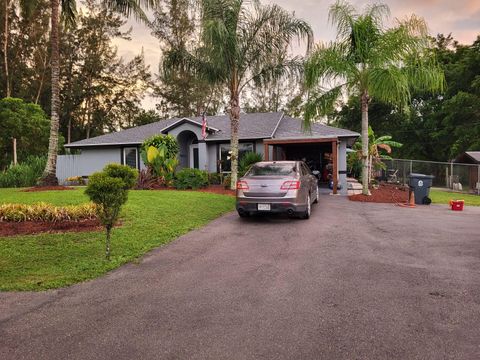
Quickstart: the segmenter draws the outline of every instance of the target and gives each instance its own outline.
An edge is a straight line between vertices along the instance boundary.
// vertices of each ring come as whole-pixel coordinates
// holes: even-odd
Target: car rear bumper
[[[250,213],[296,213],[305,212],[307,208],[307,203],[298,203],[296,200],[298,199],[279,199],[257,198],[251,198],[249,199],[241,198],[236,200],[236,207],[237,211],[241,212]],[[258,210],[258,204],[270,204],[270,211]]]

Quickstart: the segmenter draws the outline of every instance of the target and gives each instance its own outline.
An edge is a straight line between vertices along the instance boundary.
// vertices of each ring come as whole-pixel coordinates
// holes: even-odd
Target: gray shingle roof
[[[279,112],[271,113],[257,113],[241,114],[239,130],[239,139],[258,139],[275,137],[276,138],[314,138],[337,137],[358,137],[359,134],[351,131],[332,127],[316,123],[312,125],[312,133],[303,133],[301,120],[285,116]],[[153,135],[163,132],[161,131],[182,119],[177,118],[173,118],[129,129],[71,143],[64,146],[69,147],[106,146],[116,145],[140,144],[147,138]],[[230,138],[230,121],[228,115],[221,115],[217,116],[207,116],[208,126],[220,130],[210,134],[205,141],[228,141]],[[202,121],[202,117],[191,117],[190,119],[201,125]]]
[[[316,138],[326,138],[349,137],[357,137],[361,134],[348,130],[329,126],[319,123],[313,123],[311,126],[311,131],[304,131],[302,128],[302,120],[286,116],[285,115],[274,135],[274,139],[293,139]]]

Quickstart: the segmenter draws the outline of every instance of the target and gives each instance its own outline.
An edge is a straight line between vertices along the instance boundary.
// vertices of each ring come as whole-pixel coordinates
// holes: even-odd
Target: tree
[[[354,7],[343,1],[338,1],[330,7],[329,19],[337,28],[337,41],[327,44],[319,44],[311,55],[307,62],[305,72],[305,83],[310,92],[305,111],[305,124],[307,128],[314,117],[327,114],[338,102],[343,95],[356,95],[360,97],[362,120],[362,159],[363,169],[362,173],[363,193],[369,194],[368,185],[368,107],[372,98],[402,107],[406,106],[410,100],[412,90],[425,93],[443,91],[445,81],[443,72],[437,63],[428,38],[426,25],[423,20],[413,15],[390,29],[385,29],[384,22],[389,14],[389,7],[383,4],[369,5],[363,14],[357,13]],[[332,87],[325,91],[326,86]]]
[[[231,126],[231,189],[235,188],[237,179],[240,108],[241,91],[254,80],[277,77],[289,71],[293,73],[299,71],[301,67],[301,63],[298,57],[282,59],[278,55],[280,51],[289,46],[294,39],[302,40],[308,38],[308,46],[312,39],[312,31],[309,25],[276,5],[262,5],[257,1],[250,3],[240,0],[204,0],[200,3],[202,8],[201,31],[202,46],[193,55],[181,49],[171,54],[169,66],[183,62],[192,65],[199,74],[212,83],[225,87],[228,91],[229,97],[228,110]]]
[[[13,158],[12,138],[16,138],[17,144],[17,151],[18,161],[23,161],[29,156],[34,155],[39,156],[44,154],[47,149],[48,145],[49,119],[41,108],[41,107],[35,104],[25,102],[21,99],[11,98],[0,99],[0,169],[4,168],[10,164]]]
[[[59,183],[56,177],[56,169],[58,146],[59,118],[60,94],[60,74],[59,41],[59,26],[60,0],[51,0],[51,36],[50,34],[51,45],[51,120],[49,144],[46,167],[40,183],[42,185],[55,185]],[[141,6],[147,9],[155,4],[158,0],[138,0],[134,1],[116,0],[103,0],[106,5],[118,12],[127,16],[133,15],[144,22],[149,22]],[[76,4],[75,0],[62,0],[62,11],[63,19],[67,25],[71,25],[75,22],[76,8]]]
[[[174,66],[169,66],[171,58],[175,53],[184,52],[195,52],[200,41],[200,30],[198,22],[197,9],[190,0],[164,0],[162,4],[154,13],[155,19],[151,25],[152,33],[159,41],[162,53],[157,80],[157,84],[154,88],[154,96],[160,98],[157,109],[164,118],[174,117],[199,116],[205,111],[216,114],[220,107],[222,98],[222,92],[220,87],[201,78],[198,73],[185,62],[176,62]]]

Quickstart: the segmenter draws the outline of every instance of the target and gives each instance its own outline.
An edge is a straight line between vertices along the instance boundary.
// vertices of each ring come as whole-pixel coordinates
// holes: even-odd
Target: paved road
[[[437,205],[426,208],[406,209],[387,205],[354,203],[339,197],[323,196],[310,221],[264,218],[242,221],[234,214],[229,214],[163,248],[151,252],[141,263],[125,266],[99,279],[56,291],[37,293],[0,293],[0,358],[8,359],[325,359],[480,359],[480,208],[455,213]]]

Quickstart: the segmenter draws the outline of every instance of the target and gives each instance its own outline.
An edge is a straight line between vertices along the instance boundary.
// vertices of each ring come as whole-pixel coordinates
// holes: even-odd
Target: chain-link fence
[[[385,170],[379,172],[378,175],[379,180],[395,183],[404,184],[408,184],[408,175],[411,173],[419,173],[434,176],[433,182],[433,186],[471,193],[480,194],[480,165],[428,161],[399,159],[393,159],[391,160],[381,160],[386,166]]]

